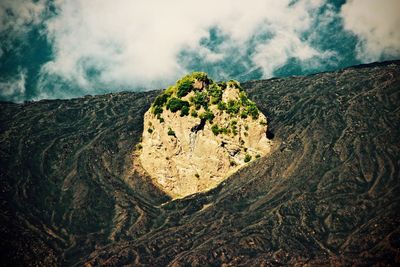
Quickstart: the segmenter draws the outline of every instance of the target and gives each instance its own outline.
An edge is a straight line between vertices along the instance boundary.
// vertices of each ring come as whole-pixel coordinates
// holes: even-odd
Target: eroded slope
[[[0,223],[2,263],[9,266],[32,265],[48,266],[58,264],[82,266],[86,261],[94,265],[119,266],[124,264],[149,266],[220,265],[225,263],[237,266],[293,264],[330,265],[372,264],[377,263],[399,265],[400,221],[398,213],[400,200],[399,178],[400,132],[400,62],[388,62],[309,76],[249,82],[242,85],[249,96],[271,120],[269,127],[282,146],[268,157],[252,162],[212,191],[163,204],[170,198],[151,186],[147,178],[127,169],[132,161],[131,154],[143,131],[143,116],[159,92],[115,94],[64,101],[44,101],[22,105],[2,103],[0,115],[1,202]]]

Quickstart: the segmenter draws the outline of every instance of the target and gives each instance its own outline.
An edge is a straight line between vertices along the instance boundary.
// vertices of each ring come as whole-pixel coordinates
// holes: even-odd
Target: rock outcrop
[[[230,175],[249,162],[267,154],[270,150],[271,141],[266,138],[267,126],[267,118],[258,109],[241,88],[239,83],[235,81],[216,83],[209,79],[205,73],[194,73],[184,77],[157,97],[151,107],[144,116],[144,129],[142,139],[140,155],[141,164],[158,186],[174,198],[182,197],[213,188]]]

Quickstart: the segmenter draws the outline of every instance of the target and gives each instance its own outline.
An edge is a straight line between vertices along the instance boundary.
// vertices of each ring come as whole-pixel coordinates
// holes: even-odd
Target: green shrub
[[[171,96],[165,93],[163,93],[161,94],[155,98],[153,105],[156,106],[161,106],[161,107],[165,105],[166,102],[167,104],[168,98]]]
[[[136,143],[136,149],[140,150],[141,149],[143,148],[142,144],[138,143],[137,145]]]
[[[195,107],[197,110],[201,108],[202,105],[206,110],[208,107],[208,97],[206,93],[204,92],[196,92],[192,102],[194,103]]]
[[[167,133],[169,136],[173,136],[176,137],[175,133],[169,126],[169,129]]]
[[[233,135],[236,136],[238,134],[237,129],[237,127],[235,126],[233,126],[231,127]]]
[[[213,134],[217,136],[219,133],[219,129],[218,125],[214,124],[215,125],[212,125],[211,129],[213,133]]]
[[[261,157],[260,154],[257,154],[256,157],[257,159]]]
[[[152,110],[154,115],[157,115],[162,113],[163,111],[163,110],[162,106],[156,105],[154,107],[153,105],[153,110]]]
[[[223,91],[222,90],[217,84],[211,84],[208,89],[208,93],[210,97],[211,95],[211,104],[217,104],[221,102],[222,98]]]
[[[240,100],[243,106],[246,106],[248,104],[249,100],[245,92],[242,91],[242,93],[241,91],[239,95],[240,99]]]
[[[260,125],[265,126],[267,125],[267,122],[265,120],[261,120],[260,123]]]
[[[182,117],[185,116],[189,115],[189,107],[187,106],[183,106],[181,110],[180,116]]]
[[[210,122],[211,123],[215,117],[215,116],[212,111],[208,110],[207,110],[201,114],[200,113],[200,117],[199,115],[200,119],[204,119]]]
[[[249,162],[250,160],[251,162],[252,156],[248,154],[247,154],[246,153],[244,160],[245,163]]]
[[[231,80],[227,82],[227,87],[238,88],[240,90],[242,90],[242,88],[239,82],[234,80]]]
[[[198,173],[196,173],[195,176],[197,178],[199,178],[200,177]]]
[[[150,134],[153,133],[153,129],[152,128],[148,128],[148,130],[147,130]]]
[[[228,129],[226,127],[222,127],[220,128],[219,129],[219,133],[227,134],[228,133]]]
[[[193,78],[189,76],[186,76],[177,82],[177,96],[180,98],[186,96],[193,88],[194,79]]]
[[[229,114],[236,114],[238,113],[240,109],[240,105],[239,101],[231,100],[229,100],[227,106],[226,112]]]
[[[191,116],[195,118],[199,117],[198,116],[198,115],[197,111],[193,110],[191,113]]]
[[[176,91],[176,87],[175,86],[171,86],[169,87],[163,92],[165,95],[172,96],[175,91]]]
[[[170,110],[170,111],[175,113],[176,111],[181,110],[184,106],[189,107],[189,102],[181,100],[181,99],[173,97],[174,98],[169,99],[169,100],[166,107]]]
[[[190,76],[193,78],[203,82],[208,83],[212,82],[208,77],[206,73],[204,72],[193,72]]]
[[[240,115],[241,118],[246,119],[248,116],[248,112],[245,110],[243,110]]]
[[[218,85],[222,90],[224,90],[228,87],[227,86],[226,82],[219,82]]]
[[[224,102],[220,102],[217,104],[217,108],[222,111],[222,110],[226,110],[226,103]]]
[[[254,104],[256,103],[250,102],[248,106],[246,108],[247,113],[255,120],[256,119],[259,117],[259,111],[256,105]]]

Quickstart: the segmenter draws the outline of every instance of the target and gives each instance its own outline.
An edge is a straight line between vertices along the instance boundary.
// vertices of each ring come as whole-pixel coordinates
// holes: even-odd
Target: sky
[[[187,73],[194,71],[205,71],[216,81],[235,79],[241,81],[308,74],[339,69],[353,65],[387,60],[400,59],[400,0],[350,0],[346,1],[302,0],[145,0],[0,0],[0,100],[18,102],[60,98],[62,99],[121,91],[143,91],[165,88]]]

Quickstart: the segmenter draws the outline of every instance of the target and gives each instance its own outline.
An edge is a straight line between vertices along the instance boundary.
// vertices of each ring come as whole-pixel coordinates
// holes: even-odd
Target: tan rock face
[[[266,138],[267,118],[260,112],[257,118],[250,117],[242,118],[237,115],[228,114],[226,110],[217,109],[217,104],[207,106],[208,111],[214,114],[212,121],[189,115],[181,116],[180,112],[173,112],[165,108],[157,116],[151,109],[144,115],[144,129],[140,154],[141,165],[161,188],[170,195],[175,198],[183,197],[195,193],[211,189],[250,161],[267,154],[271,147],[271,141]],[[239,101],[240,89],[227,87],[223,92],[222,97],[225,101],[234,100]],[[190,112],[195,111],[200,114],[206,110],[202,107],[196,111],[194,106],[190,104]],[[196,92],[192,92],[181,99],[191,99]]]

